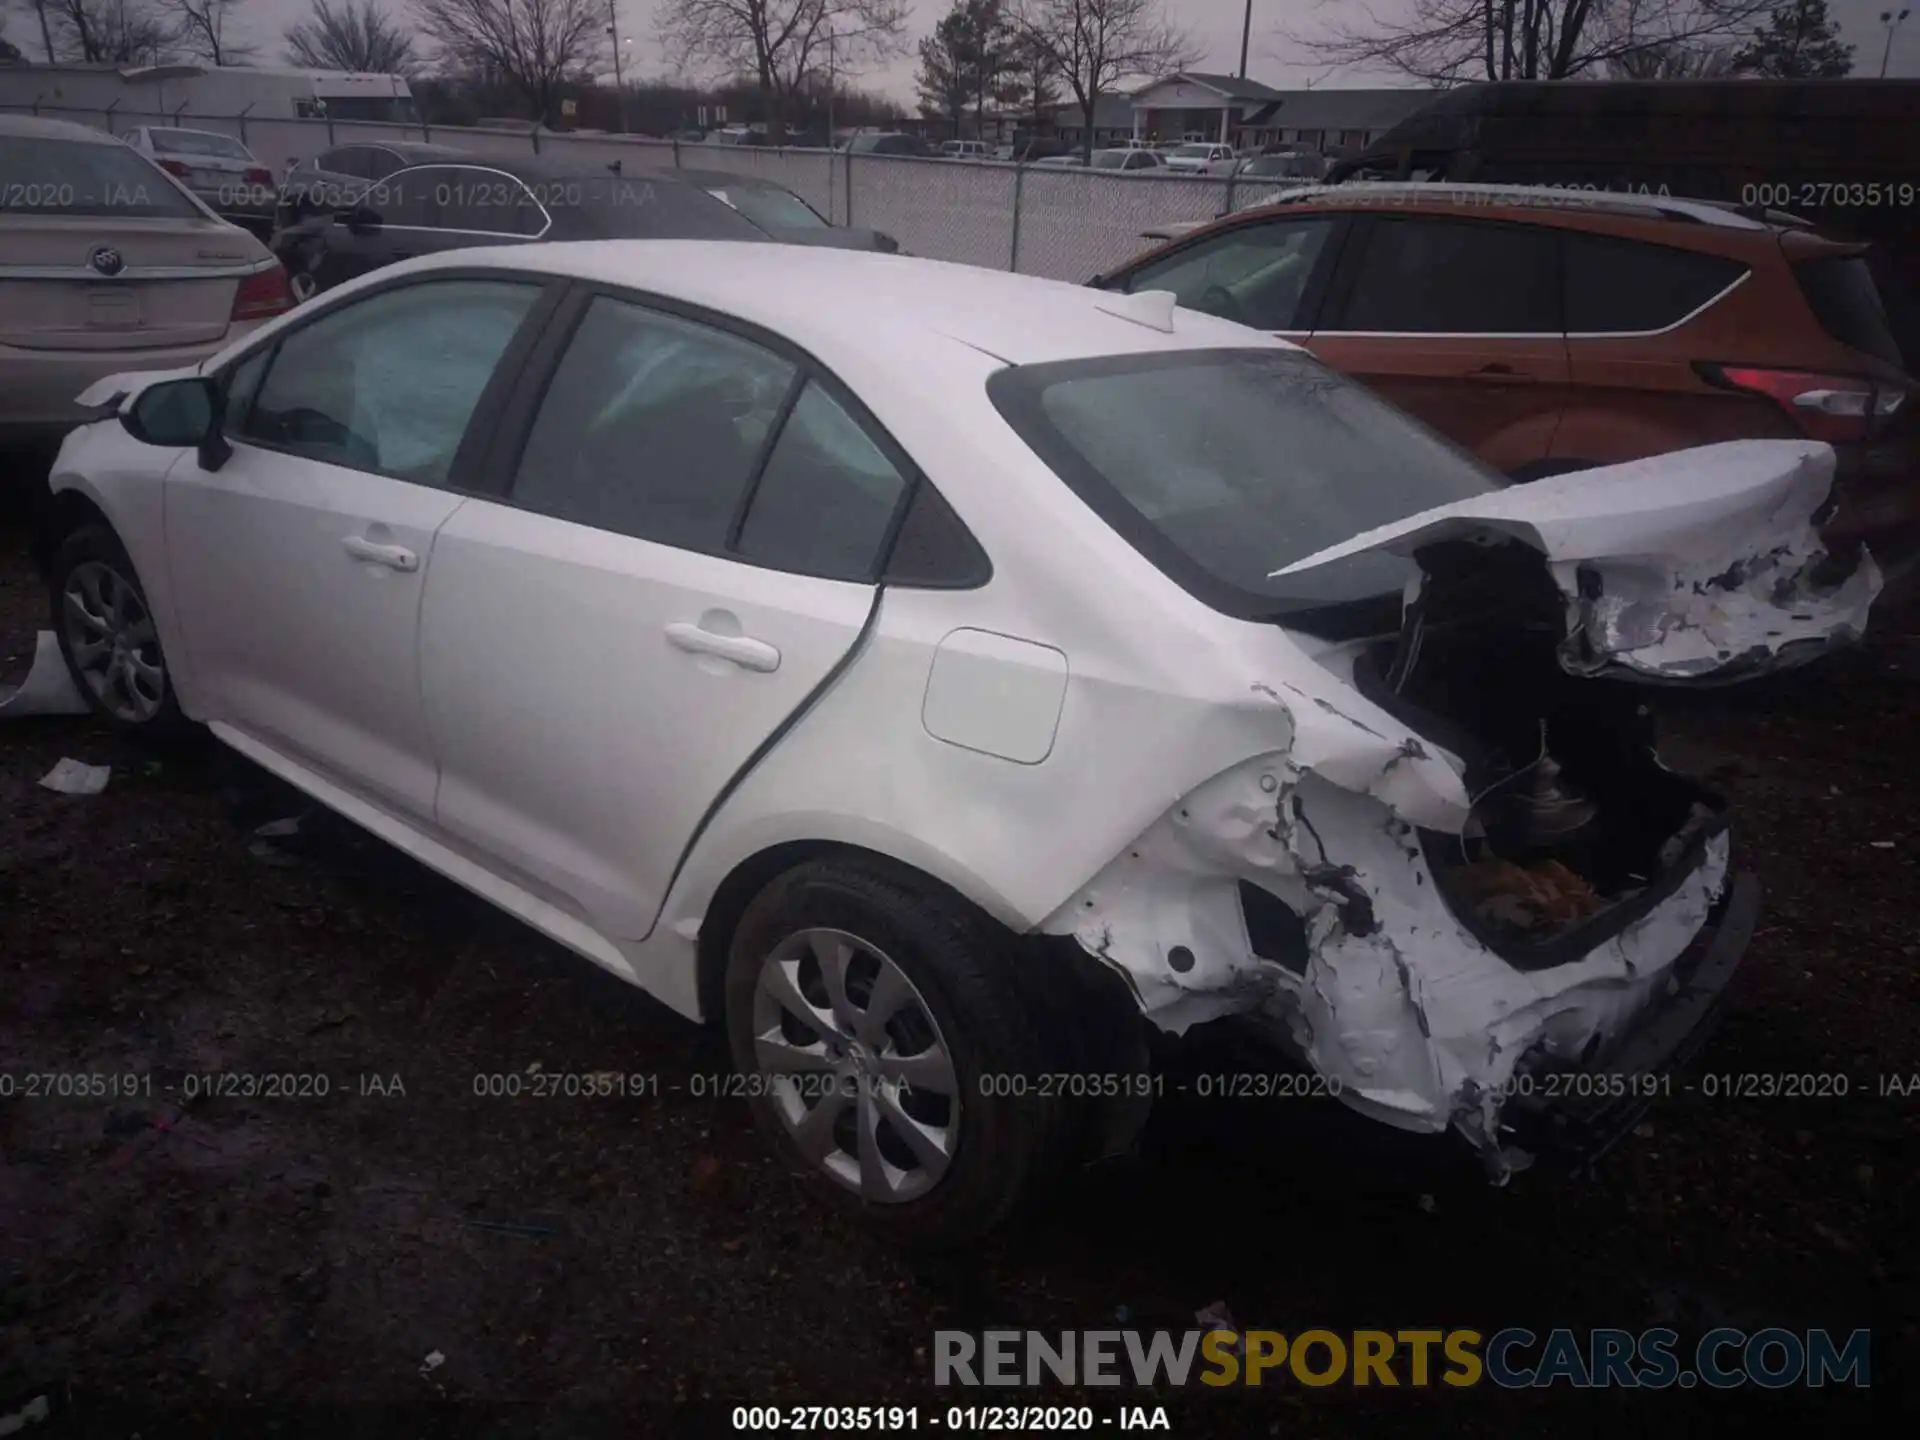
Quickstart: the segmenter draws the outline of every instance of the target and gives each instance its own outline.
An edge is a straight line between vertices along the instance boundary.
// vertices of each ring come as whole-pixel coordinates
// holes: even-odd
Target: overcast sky
[[[1354,72],[1329,73],[1286,36],[1311,35],[1325,26],[1324,17],[1347,13],[1350,24],[1362,7],[1349,0],[1253,0],[1249,76],[1284,89],[1312,83],[1343,86],[1405,83],[1392,76]],[[1165,0],[1168,15],[1187,29],[1206,56],[1201,69],[1232,73],[1237,69],[1245,0]],[[1856,46],[1855,74],[1877,75],[1886,32],[1876,18],[1890,0],[1829,0],[1830,11],[1840,24],[1843,38]],[[238,29],[261,48],[261,63],[280,62],[283,30],[308,12],[311,0],[240,0]],[[628,53],[638,55],[640,75],[649,78],[669,76],[671,67],[655,36],[655,0],[615,0],[622,35],[633,37]],[[907,56],[868,71],[864,85],[911,103],[915,65],[910,47]],[[1888,72],[1891,76],[1920,77],[1920,14],[1915,15],[1898,31]],[[909,29],[914,40],[928,33],[951,0],[907,0],[913,16]],[[7,36],[37,57],[40,45],[31,16],[15,13],[7,16]],[[1407,0],[1371,0],[1366,8],[1382,18],[1404,8]],[[404,17],[406,0],[382,0],[391,13]]]

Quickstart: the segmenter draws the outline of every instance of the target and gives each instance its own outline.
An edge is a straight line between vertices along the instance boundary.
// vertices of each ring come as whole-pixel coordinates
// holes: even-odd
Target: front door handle
[[[668,625],[664,631],[670,643],[684,651],[718,656],[750,670],[766,673],[777,670],[781,659],[780,651],[770,644],[750,637],[719,634],[692,623],[676,622]]]
[[[1526,384],[1533,383],[1534,376],[1516,370],[1512,367],[1504,364],[1494,363],[1466,373],[1466,379],[1471,382],[1491,384]]]
[[[419,569],[419,557],[414,551],[402,546],[377,542],[362,536],[348,536],[342,542],[347,553],[355,558],[384,566],[403,573],[413,573]]]

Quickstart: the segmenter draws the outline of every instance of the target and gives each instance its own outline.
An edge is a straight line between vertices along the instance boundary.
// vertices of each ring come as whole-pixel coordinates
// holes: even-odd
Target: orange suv
[[[1830,542],[1864,539],[1883,560],[1920,554],[1920,386],[1905,372],[1861,246],[1823,239],[1791,216],[1660,196],[1486,185],[1360,183],[1302,190],[1202,226],[1090,283],[1119,291],[1172,290],[1183,305],[1292,338],[1519,481],[1733,438],[1812,437],[1832,443],[1839,455],[1835,513],[1826,522]]]

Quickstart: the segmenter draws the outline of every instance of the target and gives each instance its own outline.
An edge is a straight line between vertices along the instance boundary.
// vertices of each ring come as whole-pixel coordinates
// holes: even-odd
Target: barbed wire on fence
[[[705,170],[765,179],[792,190],[831,223],[883,230],[913,255],[1078,282],[1110,269],[1155,244],[1143,232],[1173,223],[1205,221],[1278,192],[1283,186],[1223,178],[960,159],[855,154],[842,150],[727,145],[609,134],[557,132],[535,127],[458,126],[193,112],[33,104],[0,106],[0,111],[71,120],[120,135],[145,124],[207,129],[237,138],[278,173],[342,144],[404,141],[450,145],[493,160],[536,154],[598,165]]]

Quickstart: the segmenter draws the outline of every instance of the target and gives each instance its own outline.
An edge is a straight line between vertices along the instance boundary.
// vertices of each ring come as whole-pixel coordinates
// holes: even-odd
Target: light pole
[[[612,38],[620,132],[624,134],[628,129],[627,97],[625,92],[621,41],[617,27],[617,0],[608,0],[609,22],[605,31]]]
[[[1243,30],[1237,78],[1243,80],[1247,78],[1248,55],[1250,35],[1252,0],[1246,0],[1243,15]]]
[[[1879,74],[1881,79],[1886,77],[1891,48],[1896,29],[1910,14],[1910,8],[1903,8],[1896,13],[1891,11],[1881,12],[1879,19],[1887,31],[1887,35]]]

